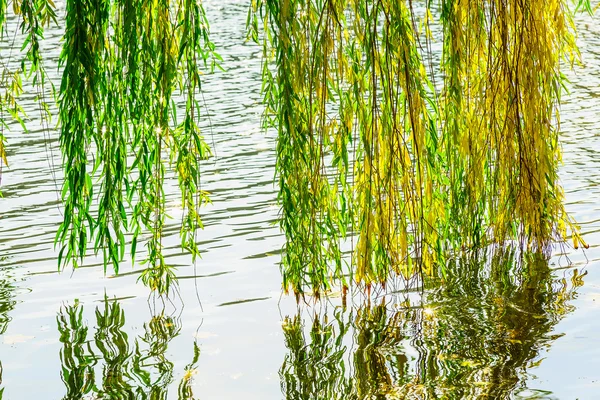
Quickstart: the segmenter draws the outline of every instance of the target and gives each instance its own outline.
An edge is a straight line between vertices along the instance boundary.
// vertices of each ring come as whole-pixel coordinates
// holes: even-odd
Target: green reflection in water
[[[0,384],[1,386],[2,384],[2,364],[0,360]],[[0,400],[2,400],[4,391],[4,390],[5,389],[0,386]]]
[[[15,290],[12,279],[7,275],[5,275],[0,278],[0,335],[5,333],[11,319],[9,315],[10,311],[14,308],[15,303],[14,298],[14,290]],[[1,359],[0,361],[0,400],[2,400],[4,389],[2,386],[2,381],[3,369]],[[0,257],[0,261],[4,261],[6,257]],[[2,274],[7,274],[7,271],[0,271]]]
[[[13,280],[8,276],[2,276],[0,279],[0,335],[4,334],[6,330],[11,319],[9,316],[10,311],[14,308],[15,303],[13,294],[15,289],[13,284]]]
[[[377,305],[367,304],[347,311],[337,308],[332,319],[325,315],[316,315],[308,333],[301,314],[284,319],[283,329],[287,351],[280,373],[282,389],[286,399],[504,399],[516,395],[524,389],[528,370],[541,362],[540,352],[561,336],[552,333],[554,326],[573,308],[568,303],[576,294],[576,289],[583,284],[583,276],[574,270],[570,281],[554,278],[547,262],[533,255],[526,255],[518,263],[513,253],[496,256],[484,263],[464,260],[451,264],[445,280],[429,281],[418,297],[403,293],[400,298],[384,299]]]
[[[64,307],[59,313],[57,319],[61,342],[63,346],[60,352],[61,368],[61,377],[66,387],[66,394],[63,399],[73,400],[86,398],[103,399],[144,399],[161,400],[167,398],[169,385],[174,381],[173,363],[167,359],[166,354],[169,344],[181,331],[181,320],[177,317],[167,316],[162,313],[155,314],[150,321],[144,324],[144,333],[130,341],[125,329],[125,314],[118,301],[105,301],[103,308],[96,308],[96,326],[92,333],[83,320],[83,306],[75,301],[74,305]],[[178,399],[194,399],[191,384],[200,353],[198,346],[194,341],[192,361],[186,366],[184,375],[178,386]]]

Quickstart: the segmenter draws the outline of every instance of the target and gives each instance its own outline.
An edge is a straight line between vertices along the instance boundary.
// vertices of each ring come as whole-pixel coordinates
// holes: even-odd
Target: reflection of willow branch
[[[396,313],[389,317],[384,302],[380,305],[372,308],[366,307],[358,310],[357,316],[354,321],[355,339],[357,346],[354,356],[354,379],[356,383],[356,392],[359,399],[369,398],[373,395],[381,395],[388,392],[395,382],[404,382],[407,371],[407,358],[402,350],[401,343],[405,335],[403,327],[405,314]]]
[[[1,279],[0,282],[0,335],[4,334],[6,330],[11,319],[8,313],[14,308],[15,302],[13,298],[14,287],[11,282],[7,279]],[[1,387],[2,383],[2,364],[0,359],[0,400],[2,400],[4,389]],[[4,260],[0,256],[0,261]]]
[[[191,387],[192,379],[191,379],[196,370],[196,366],[199,360],[200,350],[198,346],[196,341],[194,341],[194,356],[192,362],[188,364],[185,368],[185,375],[181,380],[178,387],[178,399],[194,399],[192,389]]]
[[[282,381],[282,389],[287,399],[325,399],[329,400],[349,398],[350,388],[350,381],[345,378],[345,366],[343,357],[346,351],[343,341],[348,325],[343,323],[343,315],[335,313],[338,330],[336,334],[334,324],[327,322],[327,316],[322,323],[319,318],[315,318],[311,332],[311,341],[307,344],[303,332],[302,320],[300,315],[295,316],[293,320],[288,317],[283,324],[284,336],[289,353],[285,358],[280,374]]]
[[[15,304],[14,297],[13,293],[15,289],[10,278],[5,279],[0,279],[0,335],[5,332],[11,319],[8,314],[13,309]],[[2,259],[0,257],[0,262]]]
[[[2,384],[2,372],[3,372],[1,360],[0,362],[0,385],[3,385]],[[4,391],[4,390],[5,389],[0,386],[0,400],[2,400]]]
[[[144,333],[131,344],[125,331],[125,314],[117,301],[106,300],[103,309],[96,309],[96,319],[97,325],[93,343],[87,340],[87,328],[82,321],[83,308],[78,303],[59,312],[59,329],[63,346],[61,354],[63,380],[68,389],[65,399],[81,399],[86,394],[93,392],[94,398],[107,399],[150,399],[162,400],[167,398],[168,389],[173,380],[173,364],[165,356],[170,341],[179,334],[181,327],[179,319],[161,313],[153,316],[149,323],[144,324]],[[180,400],[189,400],[194,398],[191,388],[191,377],[199,357],[199,350],[195,342],[193,362],[186,366],[186,372],[179,385],[178,391]],[[98,363],[102,363],[102,379],[97,387],[93,367]],[[92,343],[99,352],[98,356],[94,355]]]
[[[97,326],[95,336],[95,342],[96,346],[100,351],[104,360],[102,388],[101,394],[109,398],[134,398],[134,392],[131,383],[131,379],[129,365],[131,352],[130,352],[127,334],[123,330],[125,323],[125,315],[118,302],[106,303],[103,311],[96,309],[96,316]]]
[[[558,336],[550,334],[558,321],[573,308],[566,303],[575,296],[575,289],[583,284],[582,277],[575,269],[571,285],[564,279],[556,281],[546,261],[537,256],[525,255],[517,263],[515,254],[507,252],[494,255],[489,262],[461,260],[450,266],[444,283],[429,282],[419,307],[410,307],[408,300],[399,307],[386,303],[373,307],[367,305],[349,313],[335,312],[335,322],[329,323],[326,315],[315,318],[308,343],[305,338],[301,315],[284,320],[284,334],[288,353],[281,368],[282,389],[287,399],[385,399],[424,398],[475,399],[486,398],[503,399],[512,396],[526,376],[526,369],[535,365],[541,349],[550,345]],[[352,336],[354,352],[346,354],[348,347],[345,343]],[[345,360],[350,360],[350,367],[346,367]]]
[[[94,385],[94,366],[97,362],[97,358],[92,351],[88,340],[87,339],[88,327],[84,325],[82,318],[83,309],[77,302],[72,306],[68,306],[60,312],[57,318],[58,328],[60,335],[60,340],[63,346],[60,352],[60,357],[62,366],[61,373],[61,377],[67,389],[64,399],[69,400],[81,399],[83,395],[95,390]]]
[[[429,363],[422,364],[428,368],[420,371],[427,379],[428,391],[459,398],[508,398],[525,375],[526,371],[538,356],[541,349],[550,345],[558,336],[551,336],[553,328],[573,307],[566,303],[574,297],[576,288],[584,284],[576,269],[573,273],[572,288],[568,286],[566,280],[555,281],[546,260],[539,256],[526,253],[516,266],[513,253],[495,254],[487,269],[482,270],[479,263],[469,262],[454,265],[451,281],[432,293],[426,301],[433,306],[423,320],[422,346],[429,353]],[[460,278],[459,268],[469,274],[468,279]]]
[[[140,341],[149,347],[147,350],[141,350],[141,344],[137,342],[135,353],[133,357],[134,370],[137,376],[142,379],[143,384],[150,389],[150,398],[155,399],[159,399],[166,398],[168,386],[173,379],[173,364],[165,356],[169,341],[179,334],[181,328],[179,318],[165,317],[162,313],[153,317],[148,324],[144,324],[145,332],[144,336],[140,337]],[[158,377],[153,379],[147,371],[148,368],[154,368],[158,373]]]
[[[284,393],[287,399],[319,400],[324,399],[363,399],[380,398],[391,391],[394,384],[406,381],[405,375],[408,371],[408,359],[401,350],[401,342],[404,338],[404,329],[400,329],[404,321],[400,312],[388,317],[388,309],[383,304],[372,308],[367,306],[358,310],[354,319],[353,313],[344,314],[338,309],[335,314],[335,323],[329,323],[327,315],[315,318],[310,334],[311,340],[308,344],[304,337],[301,315],[295,316],[293,320],[287,318],[284,322],[284,334],[289,353],[285,358],[280,374]],[[343,339],[351,328],[354,332],[354,353],[350,355],[351,367],[346,369],[347,349]]]

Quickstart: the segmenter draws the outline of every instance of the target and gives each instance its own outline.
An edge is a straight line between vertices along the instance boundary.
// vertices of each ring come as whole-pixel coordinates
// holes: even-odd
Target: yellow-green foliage
[[[564,81],[560,65],[574,63],[578,56],[569,0],[341,0],[253,0],[249,15],[250,35],[256,41],[263,34],[265,123],[278,130],[277,163],[281,224],[287,239],[282,265],[283,287],[299,296],[308,290],[317,297],[339,279],[345,289],[354,280],[369,290],[373,284],[385,285],[392,276],[445,273],[448,258],[479,248],[514,245],[548,254],[553,242],[572,236],[575,248],[583,243],[577,228],[565,213],[557,172],[560,159],[558,106]],[[65,180],[63,187],[64,219],[57,234],[60,265],[77,264],[90,246],[117,270],[125,251],[125,234],[132,235],[131,252],[134,256],[141,233],[148,231],[146,269],[140,278],[153,289],[166,293],[174,275],[161,254],[165,213],[164,181],[169,170],[178,176],[184,215],[181,227],[181,246],[198,256],[195,233],[202,225],[198,209],[209,197],[200,188],[200,160],[211,155],[199,128],[199,69],[220,60],[208,35],[208,21],[199,0],[66,0],[66,27],[59,64],[63,75],[57,98]],[[10,71],[7,61],[0,72],[0,166],[7,163],[4,145],[5,114],[21,120],[23,114],[15,99],[21,91],[20,73],[33,78],[44,128],[49,129],[44,70],[39,45],[44,27],[56,19],[52,0],[13,0],[13,10],[20,18],[19,30],[24,34],[22,71]],[[178,120],[174,99],[177,94],[186,98],[185,110]],[[0,36],[3,32],[7,1],[0,0]],[[352,248],[349,264],[343,249]],[[588,0],[577,3],[591,11]]]
[[[419,2],[406,0],[262,0],[254,2],[254,15],[250,15],[252,37],[257,41],[262,30],[264,55],[276,65],[272,70],[266,62],[263,70],[267,125],[278,129],[277,170],[280,185],[281,225],[287,237],[282,267],[284,289],[300,295],[308,289],[316,296],[329,289],[333,278],[348,286],[348,274],[368,289],[375,283],[385,285],[391,274],[409,278],[418,272],[428,274],[443,273],[448,258],[460,252],[490,246],[516,245],[547,254],[553,242],[572,234],[575,247],[582,241],[576,227],[566,214],[556,170],[560,160],[558,107],[564,79],[560,64],[574,62],[578,56],[568,0],[553,0],[542,2],[507,0],[443,0]],[[343,268],[341,246],[351,240],[352,250],[350,268]]]

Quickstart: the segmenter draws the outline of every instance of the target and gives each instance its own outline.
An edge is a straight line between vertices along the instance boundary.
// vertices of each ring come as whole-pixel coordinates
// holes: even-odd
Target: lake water
[[[293,298],[281,297],[280,252],[284,239],[277,226],[276,187],[273,182],[276,136],[260,131],[260,47],[244,42],[247,2],[231,0],[205,1],[214,39],[227,71],[204,77],[205,108],[212,116],[212,134],[206,133],[218,156],[203,165],[203,184],[214,204],[204,208],[205,230],[199,234],[203,256],[195,268],[178,248],[177,198],[171,190],[173,222],[167,231],[168,261],[178,267],[181,297],[163,303],[148,299],[148,289],[136,282],[140,267],[123,267],[121,276],[104,275],[100,260],[89,259],[84,268],[59,273],[53,244],[55,232],[62,217],[55,184],[62,177],[56,131],[49,140],[32,122],[29,134],[15,127],[7,134],[10,168],[3,169],[0,211],[0,396],[4,400],[78,398],[107,398],[166,399],[189,398],[190,390],[201,399],[283,399],[414,398],[506,398],[600,399],[600,191],[600,26],[588,16],[577,17],[584,66],[570,74],[572,93],[565,96],[561,114],[564,163],[560,174],[566,195],[567,208],[580,223],[590,250],[564,253],[545,263],[528,264],[534,278],[526,280],[507,274],[464,268],[464,277],[445,287],[432,286],[423,292],[399,293],[370,304],[358,303],[343,313],[336,297],[316,307],[302,306],[299,311]],[[61,29],[50,29],[46,35],[46,65],[56,65]],[[37,115],[34,99],[25,97],[22,103],[32,116]],[[55,80],[58,72],[47,68]]]

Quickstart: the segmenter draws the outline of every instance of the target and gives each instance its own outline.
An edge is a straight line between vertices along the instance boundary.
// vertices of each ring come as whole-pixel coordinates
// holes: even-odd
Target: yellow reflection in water
[[[571,282],[554,278],[547,262],[539,257],[527,254],[519,258],[511,252],[495,255],[486,261],[481,258],[457,261],[449,266],[449,273],[444,281],[428,281],[419,297],[385,300],[374,306],[369,303],[347,310],[336,308],[332,321],[325,315],[316,315],[309,330],[300,314],[284,319],[283,329],[287,351],[280,373],[282,389],[286,399],[506,399],[524,389],[527,370],[540,364],[540,351],[548,347],[559,335],[553,333],[554,326],[573,308],[568,303],[575,295],[576,288],[583,284],[582,276],[575,269]]]

